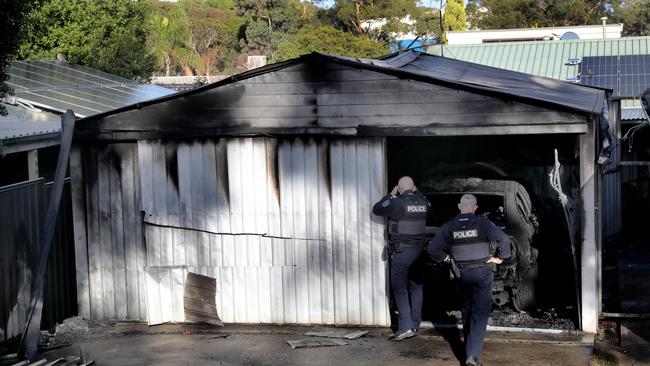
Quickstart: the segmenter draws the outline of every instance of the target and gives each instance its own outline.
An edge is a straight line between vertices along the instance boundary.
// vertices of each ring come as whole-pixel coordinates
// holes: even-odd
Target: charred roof
[[[525,127],[530,125],[556,128],[555,132],[585,132],[576,125],[583,124],[592,116],[601,114],[606,100],[606,91],[574,84],[412,51],[408,51],[376,59],[363,59],[314,53],[245,72],[203,87],[120,108],[79,120],[76,129],[77,138],[114,140],[208,136],[221,134],[233,135],[286,134],[385,135],[436,134],[439,129],[468,126],[498,133],[500,126],[519,126],[522,134],[542,130]]]

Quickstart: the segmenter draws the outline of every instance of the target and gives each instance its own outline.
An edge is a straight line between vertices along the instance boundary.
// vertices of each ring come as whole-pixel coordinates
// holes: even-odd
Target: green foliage
[[[485,29],[500,29],[584,25],[600,23],[600,16],[612,16],[612,10],[617,8],[619,0],[547,0],[543,1],[533,0],[469,0],[467,8],[468,17],[472,28]]]
[[[650,0],[624,0],[619,2],[618,6],[614,10],[614,16],[612,20],[619,23],[624,23],[624,27],[623,30],[624,36],[646,36],[650,35]]]
[[[213,8],[206,8],[196,7],[187,9],[190,22],[190,39],[189,46],[200,62],[196,71],[200,74],[210,75],[212,71],[219,69],[223,70],[227,62],[234,59],[237,44],[237,34],[243,23],[241,19],[235,15],[233,11],[222,10]]]
[[[135,79],[146,79],[151,75],[155,60],[146,47],[147,31],[145,24],[147,9],[144,1],[122,0],[80,0],[76,1],[58,0],[50,0],[29,14],[28,21],[29,26],[24,41],[20,48],[20,57],[28,59],[54,59],[57,54],[62,54],[69,61]]]
[[[388,49],[384,44],[372,41],[366,37],[356,35],[336,29],[330,26],[305,26],[299,30],[297,34],[288,36],[279,44],[276,56],[278,60],[284,60],[294,58],[304,54],[316,52],[366,58],[379,56],[387,53]]]
[[[423,10],[417,13],[414,19],[416,21],[415,28],[415,32],[418,36],[429,38],[433,38],[440,33],[440,10]]]
[[[304,24],[310,22],[309,18],[305,17],[304,5],[298,0],[236,0],[236,5],[237,13],[244,19],[243,36],[241,42],[245,52],[260,54],[264,54],[271,56],[278,44],[285,35],[296,33]]]
[[[445,9],[443,18],[445,29],[451,31],[464,31],[466,28],[467,17],[464,6],[463,0],[448,0]]]
[[[5,82],[8,77],[5,71],[9,64],[9,62],[14,56],[18,50],[23,34],[24,23],[29,12],[36,3],[36,1],[30,0],[2,0],[0,8],[0,16],[3,20],[0,26],[0,100],[11,94],[12,90]],[[6,115],[6,109],[0,102],[0,116]]]
[[[448,0],[444,12],[443,19],[444,31],[462,31],[466,30],[467,26],[467,17],[464,5],[463,0]],[[446,37],[443,33],[443,42],[447,43],[446,42]]]
[[[227,10],[235,10],[235,1],[233,0],[204,0],[203,5],[214,8],[218,9]]]
[[[417,19],[421,17],[424,11],[423,9],[418,7],[416,0],[336,0],[332,10],[335,19],[335,23],[340,29],[358,35],[363,34],[374,40],[379,40],[386,41],[394,35],[398,33],[406,33],[417,30],[415,22],[410,22],[406,19]]]
[[[472,26],[481,29],[499,29],[520,28],[535,27],[539,26],[540,15],[537,0],[483,0],[477,2],[476,6],[488,10],[485,12],[477,11],[472,19]]]

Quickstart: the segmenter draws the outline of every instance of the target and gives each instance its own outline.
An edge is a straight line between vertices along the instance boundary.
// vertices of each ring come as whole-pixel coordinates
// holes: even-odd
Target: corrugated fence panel
[[[43,179],[31,181],[0,188],[0,225],[2,225],[0,232],[0,250],[1,272],[0,302],[1,306],[0,313],[1,320],[0,331],[3,340],[10,339],[22,333],[25,325],[26,313],[31,293],[33,271],[38,251],[38,242],[40,234],[39,228],[45,213]]]
[[[386,286],[386,269],[382,254],[384,245],[383,220],[372,216],[371,205],[385,191],[384,139],[348,139],[336,140],[305,138],[276,139],[268,138],[229,138],[178,142],[164,141],[140,141],[136,146],[95,148],[96,157],[86,153],[84,164],[96,164],[97,183],[87,183],[89,256],[91,315],[98,319],[138,318],[152,323],[184,321],[183,288],[187,270],[217,278],[216,305],[223,322],[389,325]],[[144,210],[144,244],[135,239],[139,218],[135,209]],[[144,264],[136,254],[146,248]],[[119,221],[125,222],[123,228],[116,227]],[[121,178],[121,188],[113,187]],[[97,227],[105,221],[108,227]],[[132,301],[145,302],[136,306]]]
[[[40,235],[48,202],[51,184],[45,184],[43,178],[6,186],[0,188],[0,343],[20,335],[24,328],[26,319],[26,313],[31,294],[32,278],[35,268]],[[47,327],[77,313],[74,256],[74,245],[71,227],[72,223],[70,203],[70,182],[66,181],[49,259],[44,292],[44,303],[42,325]]]

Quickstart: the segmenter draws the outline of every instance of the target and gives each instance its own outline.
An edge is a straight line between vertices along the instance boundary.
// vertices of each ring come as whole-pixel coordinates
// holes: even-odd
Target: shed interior
[[[452,217],[457,213],[456,200],[460,195],[431,195],[426,186],[432,182],[443,182],[453,178],[480,178],[486,180],[513,180],[523,185],[530,197],[535,215],[539,224],[537,233],[532,237],[532,247],[537,249],[538,278],[534,285],[536,292],[536,306],[525,310],[535,316],[542,317],[546,314],[555,314],[558,318],[571,319],[577,328],[578,315],[577,311],[576,278],[570,239],[563,209],[558,200],[558,196],[549,183],[549,175],[555,163],[554,149],[558,150],[561,172],[562,190],[576,203],[579,199],[579,163],[577,135],[566,134],[542,135],[411,137],[388,137],[387,142],[387,187],[392,188],[401,176],[410,175],[434,206],[428,225],[439,226],[441,222]],[[437,266],[422,261],[418,272],[425,284],[425,302],[423,308],[423,318],[434,322],[446,320],[446,311],[459,309],[446,266]],[[479,201],[478,214],[486,213],[499,226],[499,219],[495,213],[503,203],[503,198],[492,194],[477,194]],[[510,302],[496,307],[508,312],[515,309]]]

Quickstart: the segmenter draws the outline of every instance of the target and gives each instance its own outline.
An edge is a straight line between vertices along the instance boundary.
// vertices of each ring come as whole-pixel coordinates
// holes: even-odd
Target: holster
[[[450,279],[458,279],[462,276],[461,275],[460,271],[454,259],[452,258],[451,257],[449,261],[450,267]]]
[[[391,253],[401,253],[403,249],[404,244],[401,242],[391,242],[390,241],[389,246]]]

